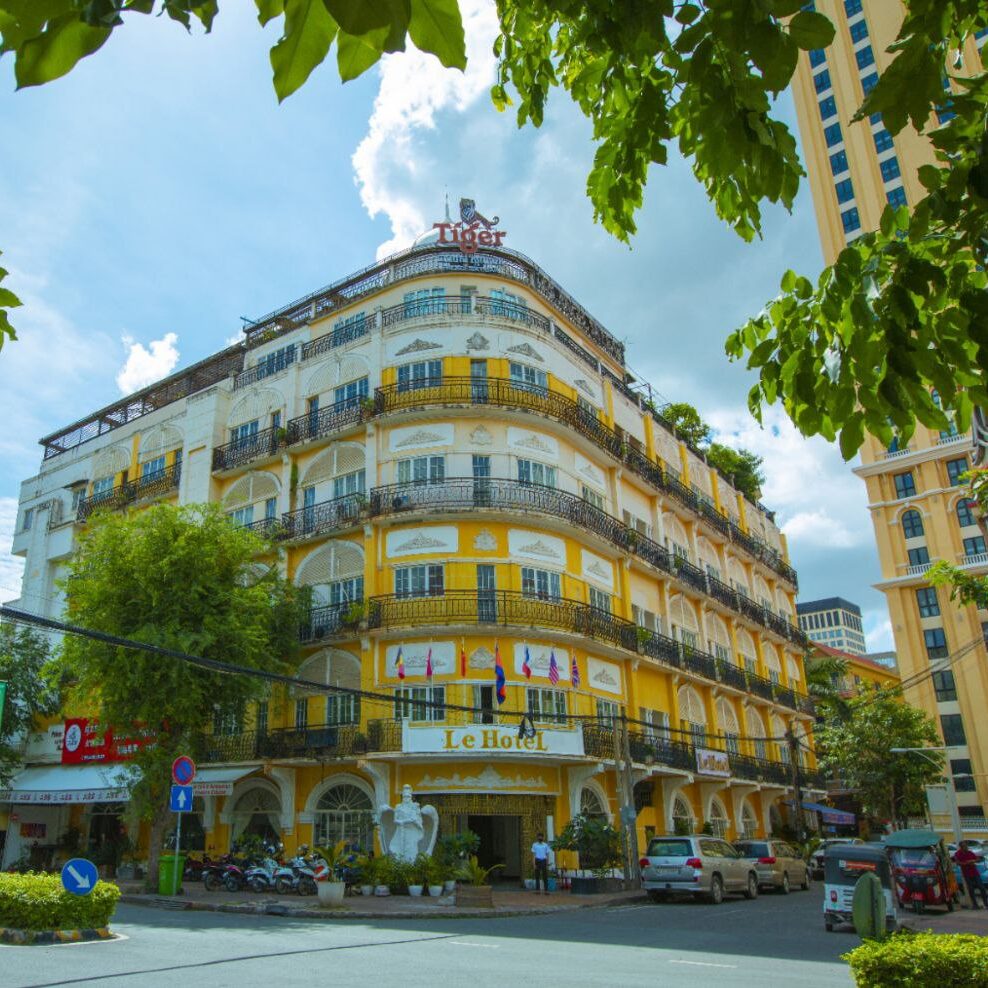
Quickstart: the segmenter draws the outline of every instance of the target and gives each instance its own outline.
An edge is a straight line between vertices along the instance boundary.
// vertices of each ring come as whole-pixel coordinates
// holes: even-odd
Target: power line
[[[529,710],[494,710],[487,708],[454,704],[429,699],[407,700],[398,696],[308,680],[297,676],[263,670],[194,655],[182,651],[142,642],[23,612],[6,605],[0,605],[0,617],[63,634],[86,638],[108,645],[142,651],[185,662],[200,668],[226,675],[242,675],[318,693],[341,694],[389,706],[406,703],[415,708],[486,715],[494,713],[507,717],[531,717]],[[596,722],[606,726],[597,715],[590,714],[553,713],[553,721]],[[670,732],[692,738],[692,732],[670,726],[657,727],[652,724],[628,718],[628,722],[647,728],[654,733]],[[754,742],[784,742],[784,737],[753,737],[738,735],[736,740]],[[734,735],[706,733],[705,738],[726,740]]]

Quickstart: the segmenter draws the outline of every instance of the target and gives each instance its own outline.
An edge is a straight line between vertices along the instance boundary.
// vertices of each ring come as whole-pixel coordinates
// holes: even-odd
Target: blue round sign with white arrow
[[[79,896],[89,895],[98,879],[98,873],[95,864],[87,859],[73,858],[64,864],[61,873],[61,880],[64,887],[69,893]]]

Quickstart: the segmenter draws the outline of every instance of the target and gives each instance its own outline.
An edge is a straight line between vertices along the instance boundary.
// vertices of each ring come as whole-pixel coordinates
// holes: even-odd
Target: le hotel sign
[[[434,224],[434,228],[439,231],[438,243],[442,245],[456,245],[463,254],[474,254],[479,247],[501,247],[506,231],[494,229],[499,222],[499,217],[488,219],[477,211],[474,199],[460,198],[460,221],[454,222],[449,219],[448,212],[446,221]]]

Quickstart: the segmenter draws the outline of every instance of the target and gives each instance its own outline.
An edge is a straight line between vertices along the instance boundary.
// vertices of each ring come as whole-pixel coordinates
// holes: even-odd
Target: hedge
[[[98,881],[88,896],[76,896],[64,890],[59,875],[28,874],[0,874],[0,926],[25,930],[56,930],[98,928],[105,927],[114,913],[121,892],[115,884]]]
[[[881,941],[869,940],[842,957],[849,962],[858,988],[984,988],[988,983],[988,938],[971,934],[953,934],[915,933],[905,931]]]

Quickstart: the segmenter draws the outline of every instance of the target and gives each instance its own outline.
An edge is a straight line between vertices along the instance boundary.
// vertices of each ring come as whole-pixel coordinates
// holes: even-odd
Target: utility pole
[[[789,749],[794,803],[794,820],[796,824],[796,838],[802,844],[806,839],[806,835],[802,805],[802,796],[800,776],[799,747],[798,741],[793,730],[790,726],[786,731],[786,741]]]
[[[639,875],[639,852],[630,749],[630,741],[626,714],[622,711],[620,717],[614,720],[614,732],[615,766],[617,786],[621,798],[620,814],[624,847],[625,866],[624,870],[626,888],[638,883]]]

